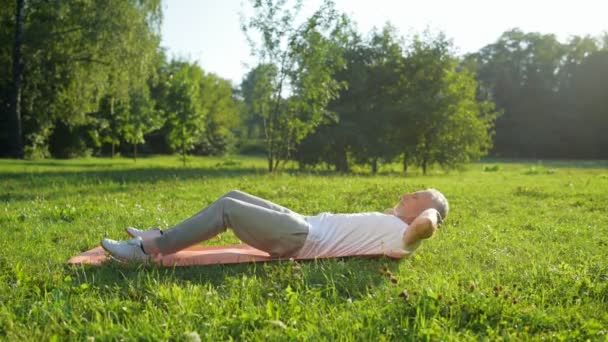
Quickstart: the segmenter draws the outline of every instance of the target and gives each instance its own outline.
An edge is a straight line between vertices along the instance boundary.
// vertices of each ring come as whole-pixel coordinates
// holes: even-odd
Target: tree
[[[496,42],[483,48],[480,52],[480,66],[478,73],[480,80],[487,84],[498,107],[504,110],[504,114],[497,120],[494,152],[505,156],[534,157],[545,155],[555,150],[555,136],[560,126],[554,124],[558,122],[559,105],[558,96],[559,82],[558,71],[565,51],[553,35],[543,35],[536,33],[525,33],[516,29],[504,33]]]
[[[446,72],[450,67],[450,44],[443,36],[435,37],[422,37],[416,36],[411,42],[404,65],[401,82],[402,96],[399,100],[399,105],[403,108],[401,115],[395,118],[400,122],[395,122],[396,130],[396,143],[401,147],[403,155],[403,172],[407,171],[409,163],[421,165],[425,174],[428,165],[431,161],[431,148],[439,147],[431,140],[437,137],[439,121],[444,120],[446,102],[442,102],[444,96],[442,88]]]
[[[263,139],[266,147],[266,138],[269,132],[266,132],[267,125],[267,121],[270,115],[273,94],[277,91],[275,83],[277,70],[276,66],[269,64],[260,64],[248,72],[243,79],[240,86],[240,92],[244,102],[243,120],[247,127],[246,138],[255,141],[259,139]]]
[[[478,99],[477,84],[472,73],[459,67],[456,59],[450,52],[450,44],[443,35],[414,39],[409,46],[405,46],[397,31],[389,24],[380,31],[374,31],[365,42],[352,32],[343,52],[347,63],[347,68],[336,73],[337,79],[349,85],[340,92],[340,97],[332,101],[330,107],[337,115],[337,119],[320,127],[302,142],[299,149],[300,164],[317,164],[323,162],[334,165],[337,170],[345,172],[349,170],[349,157],[356,162],[371,165],[372,174],[377,172],[379,162],[393,160],[402,154],[404,172],[410,163],[421,166],[425,174],[430,164],[437,163],[446,168],[451,168],[485,154],[491,145],[491,131],[496,112],[491,102]]]
[[[267,98],[261,99],[255,107],[264,108],[260,113],[263,118],[269,172],[278,170],[279,166],[291,158],[298,143],[312,131],[323,119],[328,102],[337,95],[340,84],[332,78],[333,72],[338,68],[342,61],[331,39],[331,32],[339,31],[342,24],[334,9],[332,2],[328,0],[310,17],[299,25],[295,24],[302,2],[298,0],[291,9],[287,8],[287,0],[274,1],[251,1],[255,13],[243,25],[243,30],[249,39],[252,51],[259,58],[259,64],[274,72],[265,72],[263,76],[271,78],[264,85],[251,87],[259,90],[264,89]],[[253,30],[261,34],[261,43],[258,49],[248,34]]]
[[[396,117],[402,114],[398,104],[400,98],[403,94],[403,90],[400,84],[404,63],[403,53],[397,30],[388,23],[380,32],[373,31],[366,47],[361,50],[362,59],[358,62],[363,62],[364,77],[355,79],[363,84],[356,85],[351,83],[354,89],[358,90],[355,96],[359,98],[357,107],[350,115],[356,128],[357,138],[353,143],[354,150],[353,155],[358,162],[371,165],[371,172],[376,174],[380,160],[391,161],[402,151],[392,138],[396,126],[392,124],[402,125]]]
[[[204,154],[217,155],[226,153],[234,144],[234,139],[233,130],[240,124],[237,107],[233,94],[233,90],[230,81],[221,78],[214,74],[207,74],[204,80],[201,90],[205,105],[208,111],[205,121],[205,133],[201,143]]]
[[[145,142],[144,135],[161,127],[164,122],[163,112],[157,109],[154,102],[150,97],[150,92],[148,87],[145,85],[137,89],[133,89],[130,95],[130,105],[121,125],[122,134],[126,142],[133,145],[133,159],[136,160],[137,156],[137,145]]]
[[[408,118],[407,129],[401,130],[400,134],[407,142],[401,146],[406,146],[405,157],[411,158],[426,173],[429,166],[434,163],[450,168],[477,158],[487,153],[492,144],[491,136],[493,124],[497,115],[491,102],[477,100],[477,83],[473,75],[466,69],[457,69],[457,61],[450,53],[450,43],[442,34],[437,37],[425,40],[415,37],[406,60],[407,70],[405,75],[408,85],[404,104]]]
[[[16,0],[15,13],[15,24],[12,63],[13,64],[12,71],[13,71],[11,95],[9,102],[9,132],[11,132],[9,139],[10,146],[12,156],[16,158],[23,158],[22,127],[21,117],[22,91],[22,86],[24,66],[22,52],[24,36],[25,4],[25,0]]]
[[[171,73],[169,78],[168,91],[165,106],[165,110],[168,115],[168,141],[171,148],[179,151],[182,157],[183,164],[185,165],[187,152],[189,152],[199,140],[204,131],[207,111],[202,101],[201,90],[201,85],[204,75],[203,71],[197,64],[190,64],[183,62],[175,62],[170,66]]]
[[[602,67],[590,71],[586,66],[587,62],[600,50],[600,43],[595,39],[589,36],[583,37],[573,36],[564,46],[564,56],[558,70],[557,115],[551,124],[558,128],[553,132],[554,136],[551,139],[555,148],[553,155],[562,157],[597,158],[602,154],[594,145],[597,138],[601,139],[601,135],[596,135],[595,127],[603,127],[599,121],[589,120],[589,110],[599,104],[603,95],[597,94],[596,86],[606,86],[599,84],[596,77],[602,74]],[[587,96],[595,91],[595,96],[589,97]],[[608,126],[604,122],[604,131]]]
[[[487,45],[471,58],[475,60],[479,80],[504,114],[496,121],[496,133],[493,153],[502,156],[547,158],[580,157],[597,158],[601,154],[594,146],[597,139],[594,128],[600,123],[590,124],[587,109],[593,107],[593,103],[588,103],[584,106],[579,106],[581,93],[575,88],[585,87],[582,83],[593,82],[590,73],[582,80],[577,74],[584,70],[581,66],[602,48],[601,38],[583,37],[573,37],[565,43],[560,43],[554,35],[524,32],[516,29],[504,32],[495,43]],[[601,67],[594,70],[601,75]],[[600,103],[599,96],[594,103]]]
[[[48,140],[52,135],[57,135],[53,140],[60,141],[68,135],[64,142],[76,141],[81,146],[79,135],[83,128],[94,129],[95,115],[99,109],[100,102],[106,95],[116,93],[129,94],[131,86],[144,82],[150,71],[149,64],[159,42],[160,0],[98,1],[84,0],[76,2],[21,1],[16,3],[23,13],[23,21],[15,20],[16,27],[22,27],[22,35],[17,34],[9,46],[17,46],[21,37],[21,57],[15,56],[11,59],[16,66],[21,65],[23,83],[12,91],[11,110],[14,114],[20,97],[21,116],[13,115],[10,132],[18,132],[17,125],[22,124],[23,132],[19,135],[24,139],[27,153],[31,155],[37,154],[43,156],[47,154]],[[66,128],[54,134],[54,128],[59,125]],[[59,144],[56,149],[73,148]],[[16,96],[20,88],[22,96]],[[130,100],[123,98],[125,103]]]
[[[127,104],[124,99],[109,94],[102,98],[98,110],[92,118],[95,123],[96,130],[94,130],[96,137],[96,147],[100,147],[102,144],[107,143],[111,145],[111,157],[114,158],[116,151],[116,147],[120,145],[122,134],[122,124],[121,119],[125,114],[128,109]]]
[[[579,156],[608,159],[608,138],[606,132],[608,126],[608,49],[590,54],[585,58],[577,69],[573,84],[573,98],[575,98],[574,107],[583,124],[582,129],[585,129],[585,136],[578,136],[583,142],[585,151],[579,151]]]
[[[300,168],[321,163],[325,163],[334,167],[337,172],[350,172],[351,156],[355,150],[355,146],[360,146],[359,139],[361,139],[359,114],[365,107],[364,103],[368,98],[369,85],[367,81],[368,77],[368,48],[352,22],[346,22],[340,34],[342,36],[336,39],[346,66],[335,71],[334,78],[339,82],[345,85],[340,91],[339,96],[333,99],[328,106],[329,112],[335,114],[327,117],[326,121],[302,141],[298,147],[297,156]]]
[[[13,22],[15,0],[0,0],[0,65],[3,66],[0,70],[0,156],[11,156],[13,149],[10,142],[10,134],[9,130],[10,126],[9,103],[10,92],[12,88],[12,53],[11,44],[14,39],[14,26]]]
[[[464,163],[476,160],[480,157],[486,155],[492,146],[493,125],[497,115],[494,104],[489,101],[477,101],[476,96],[477,85],[474,76],[465,70],[456,71],[452,69],[446,73],[441,95],[445,96],[440,100],[439,108],[444,112],[439,113],[436,124],[426,131],[421,142],[416,145],[417,152],[416,157],[425,174],[429,163],[436,162],[444,168],[452,168]]]
[[[377,172],[380,161],[391,161],[400,151],[390,138],[394,128],[392,124],[394,117],[397,113],[395,104],[400,92],[397,88],[403,61],[402,48],[395,28],[388,24],[380,31],[373,31],[365,42],[354,29],[352,25],[346,27],[340,47],[347,66],[342,70],[337,70],[335,76],[338,81],[346,85],[340,92],[338,97],[331,102],[329,108],[337,115],[303,142],[300,148],[300,161],[305,164],[313,164],[323,161],[334,165],[337,171],[349,172],[349,157],[357,163],[370,165],[373,174]],[[325,144],[323,153],[315,156],[316,150]]]

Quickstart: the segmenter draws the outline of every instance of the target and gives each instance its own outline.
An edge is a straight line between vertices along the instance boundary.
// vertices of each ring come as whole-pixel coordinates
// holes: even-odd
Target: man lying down
[[[230,228],[241,241],[276,258],[315,258],[360,255],[384,255],[394,258],[409,256],[417,249],[423,240],[431,237],[448,214],[449,206],[446,197],[436,189],[427,189],[401,195],[399,202],[393,207],[382,212],[371,212],[340,214],[326,212],[313,216],[302,215],[272,202],[238,190],[230,191],[189,218],[166,230],[155,228],[144,230],[128,227],[126,232],[133,238],[121,241],[104,238],[100,244],[114,258],[124,261],[150,262],[161,255],[171,254],[220,234]]]

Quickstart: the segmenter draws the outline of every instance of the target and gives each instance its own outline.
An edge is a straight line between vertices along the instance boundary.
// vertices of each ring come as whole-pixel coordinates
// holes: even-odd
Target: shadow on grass
[[[263,174],[267,173],[261,169],[251,168],[234,169],[222,168],[186,168],[182,169],[176,168],[149,167],[147,168],[119,169],[87,170],[83,171],[36,171],[28,173],[20,172],[5,172],[1,174],[4,179],[9,179],[17,181],[28,181],[32,179],[50,181],[60,179],[66,179],[72,181],[79,181],[83,182],[90,181],[112,181],[122,183],[154,182],[171,179],[182,179],[184,180],[208,177],[214,178],[227,177],[240,177],[250,175]]]
[[[262,291],[283,291],[288,286],[295,290],[320,290],[323,297],[335,297],[343,299],[355,299],[367,296],[371,288],[389,281],[379,270],[385,267],[392,272],[397,272],[399,261],[385,257],[379,258],[348,257],[342,258],[297,261],[289,260],[236,264],[180,267],[164,267],[129,264],[111,261],[99,266],[78,266],[66,265],[66,273],[83,283],[94,280],[94,284],[89,284],[102,291],[118,291],[126,293],[134,287],[146,290],[150,285],[171,283],[184,286],[192,284],[209,285],[219,290],[232,286],[239,287],[242,279],[256,279]],[[240,284],[233,284],[236,280]]]
[[[28,160],[6,159],[0,160],[2,165],[17,165],[25,167],[32,166],[55,167],[71,167],[94,168],[103,168],[123,166],[129,165],[129,161],[122,161],[122,162],[118,160],[105,163],[82,163],[74,162],[68,159],[60,160]]]
[[[1,202],[22,201],[27,201],[31,200],[35,198],[35,196],[31,195],[24,194],[20,192],[11,191],[13,192],[8,192],[0,193],[0,204]]]
[[[286,170],[278,174],[270,174],[265,169],[252,167],[248,168],[213,167],[177,168],[158,166],[127,169],[116,168],[76,170],[72,171],[63,169],[26,172],[0,172],[0,202],[25,202],[40,199],[48,201],[89,195],[92,189],[110,194],[132,191],[131,186],[138,185],[145,187],[149,185],[167,182],[174,183],[185,181],[224,179],[235,179],[249,177],[255,177],[263,180],[272,179],[280,175],[327,178],[358,177],[362,179],[391,176],[396,178],[410,177],[397,172],[393,173],[383,172],[376,175],[368,173],[339,173],[329,170],[300,171],[295,169]],[[373,200],[372,194],[380,189],[372,187],[363,191],[360,195]],[[413,190],[426,187],[419,184],[410,184],[409,188]],[[261,197],[265,194],[257,192]]]
[[[181,168],[147,167],[145,168],[119,169],[109,169],[105,168],[101,170],[55,171],[11,172],[0,172],[1,177],[5,180],[21,182],[27,181],[38,182],[44,182],[60,180],[66,180],[77,183],[98,182],[138,183],[147,182],[152,183],[167,180],[185,180],[205,178],[232,178],[256,175],[263,175],[274,176],[261,168],[229,168],[225,167],[217,168],[212,167],[206,168]],[[278,174],[330,177],[334,176],[338,177],[345,176],[370,177],[391,175],[396,176],[405,176],[399,172],[383,172],[375,175],[370,173],[340,173],[329,170],[309,170],[301,171],[294,169],[288,169]]]
[[[480,160],[480,163],[493,164],[519,164],[535,166],[557,167],[564,168],[604,168],[608,167],[608,160],[599,160],[577,159],[545,159],[523,158],[507,158],[485,157]]]

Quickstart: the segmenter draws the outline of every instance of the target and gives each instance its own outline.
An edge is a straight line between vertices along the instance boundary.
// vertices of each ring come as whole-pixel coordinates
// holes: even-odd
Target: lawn
[[[374,177],[363,170],[353,175],[341,175],[321,170],[270,175],[264,171],[264,158],[192,158],[184,168],[176,156],[137,159],[97,159],[25,161],[0,160],[0,340],[136,340],[323,340],[382,340],[575,339],[606,340],[608,331],[608,162],[529,162],[513,161],[470,164],[466,169],[445,173],[435,169],[425,177],[415,171],[405,176],[396,171],[399,165],[385,167]],[[437,235],[423,244],[412,258],[402,260],[349,258],[303,262],[285,261],[244,265],[173,268],[122,264],[114,261],[99,267],[69,266],[66,259],[97,244],[102,237],[122,238],[124,226],[169,226],[185,218],[229,190],[240,189],[269,199],[301,213],[380,211],[395,204],[400,193],[427,187],[439,188],[450,199],[451,213]],[[206,243],[215,245],[238,242],[230,232]],[[396,277],[396,283],[379,272],[384,266]]]

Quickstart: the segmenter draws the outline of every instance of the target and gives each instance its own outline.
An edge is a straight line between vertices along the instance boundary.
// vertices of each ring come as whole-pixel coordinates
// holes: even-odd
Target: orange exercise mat
[[[254,248],[246,244],[234,244],[236,245],[214,246],[208,246],[196,245],[173,254],[164,256],[159,260],[159,264],[163,266],[186,266],[199,265],[222,264],[228,264],[276,260],[267,253]],[[69,259],[68,264],[80,264],[99,265],[111,258],[105,250],[100,246],[91,249]]]
[[[266,252],[254,248],[246,244],[234,244],[236,245],[212,246],[208,246],[196,245],[173,254],[164,256],[159,260],[158,264],[162,266],[185,266],[242,263],[279,260],[278,258],[273,258]],[[91,249],[69,259],[68,264],[77,264],[100,265],[107,260],[111,258],[105,250],[100,246]],[[383,255],[359,255],[365,257],[380,257]],[[306,260],[310,258],[295,258],[299,260]]]

